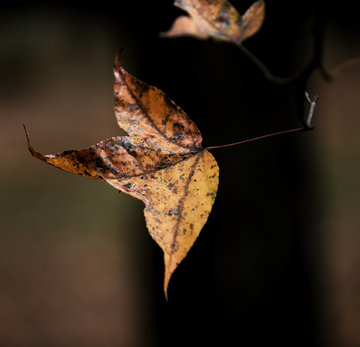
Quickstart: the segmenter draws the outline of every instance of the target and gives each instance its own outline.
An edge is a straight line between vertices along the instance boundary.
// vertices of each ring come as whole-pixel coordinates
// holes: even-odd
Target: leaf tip
[[[27,140],[28,145],[29,149],[32,147],[30,141],[29,136],[25,125],[23,122],[23,126]]]
[[[122,53],[125,48],[126,47],[122,47],[118,52],[116,55],[114,63],[114,73],[116,77],[119,72],[121,68],[120,59]]]
[[[30,141],[30,139],[29,135],[25,126],[25,124],[23,124],[24,129],[27,140],[28,148],[33,157],[34,157],[41,160],[45,161],[44,158],[44,156],[36,151],[33,147]]]
[[[166,279],[165,277],[164,284],[164,293],[166,301],[168,302],[168,287],[169,279]]]

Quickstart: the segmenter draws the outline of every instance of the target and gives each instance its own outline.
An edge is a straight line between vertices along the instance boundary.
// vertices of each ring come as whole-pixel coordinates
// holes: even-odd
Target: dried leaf
[[[185,257],[195,241],[208,218],[217,192],[219,176],[219,168],[213,156],[205,149],[201,147],[202,138],[199,130],[186,114],[161,91],[138,80],[120,67],[120,52],[116,58],[114,67],[115,81],[115,113],[119,126],[127,132],[129,136],[112,137],[86,149],[67,151],[53,155],[43,155],[35,151],[26,132],[29,150],[33,156],[63,170],[99,180],[104,180],[117,189],[145,202],[144,214],[149,233],[164,251],[165,269],[164,290],[166,295],[170,277],[178,265]]]
[[[181,16],[177,18],[168,32],[160,34],[165,37],[190,36],[202,39],[212,38],[239,44],[243,41],[256,33],[260,29],[264,19],[265,13],[265,4],[263,0],[256,1],[246,12],[242,17],[233,6],[227,0],[176,0],[174,5],[186,11],[191,16]]]

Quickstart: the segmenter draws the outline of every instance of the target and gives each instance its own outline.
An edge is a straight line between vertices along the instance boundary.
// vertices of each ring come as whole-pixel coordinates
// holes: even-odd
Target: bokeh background
[[[116,125],[113,107],[113,61],[117,51],[123,47],[122,63],[126,70],[143,81],[161,89],[195,121],[202,133],[205,146],[229,143],[301,125],[299,117],[307,106],[299,96],[302,90],[277,87],[265,81],[260,72],[235,46],[190,38],[160,39],[158,33],[169,29],[173,21],[181,12],[170,1],[97,3],[30,2],[4,6],[0,12],[0,142],[1,149],[0,220],[0,346],[111,346],[138,347],[194,345],[254,346],[275,342],[277,346],[360,346],[360,215],[360,116],[360,69],[359,22],[350,4],[341,8],[319,1],[268,1],[265,24],[258,34],[244,44],[276,74],[284,77],[302,70],[311,59],[313,48],[312,30],[317,7],[325,17],[323,57],[324,67],[335,76],[333,83],[326,82],[315,71],[307,86],[310,95],[319,94],[312,132],[291,134],[214,152],[221,170],[219,193],[209,220],[188,256],[179,267],[170,283],[168,304],[162,293],[163,263],[161,250],[147,234],[140,201],[119,193],[107,184],[63,172],[32,158],[28,151],[22,125],[26,125],[35,149],[45,154],[87,147],[109,137],[126,134]],[[231,1],[242,14],[253,1]]]

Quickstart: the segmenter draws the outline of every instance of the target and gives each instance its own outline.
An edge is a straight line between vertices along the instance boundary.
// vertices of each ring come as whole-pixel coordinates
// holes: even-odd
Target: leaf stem
[[[283,134],[296,132],[304,130],[306,128],[297,128],[295,129],[287,130],[269,134],[257,137],[250,139],[244,140],[239,142],[228,144],[223,145],[206,147],[205,149],[208,150],[220,149],[228,147],[234,146],[253,141],[258,140],[265,138]]]
[[[309,95],[306,91],[305,93],[305,97],[308,102],[310,106],[309,112],[306,120],[304,123],[304,127],[287,130],[282,131],[265,135],[249,139],[234,143],[216,146],[212,146],[204,148],[207,150],[221,149],[229,147],[234,146],[253,141],[274,136],[279,135],[301,131],[306,131],[311,130],[315,127],[311,124],[311,122],[318,99],[318,97],[316,94],[311,100],[309,96]]]

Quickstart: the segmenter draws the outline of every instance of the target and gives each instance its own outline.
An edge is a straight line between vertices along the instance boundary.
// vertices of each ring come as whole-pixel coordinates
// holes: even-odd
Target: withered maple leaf
[[[144,213],[148,230],[150,234],[163,250],[165,265],[164,290],[166,296],[170,277],[179,264],[185,257],[195,241],[208,218],[217,193],[219,178],[219,167],[210,152],[201,147],[202,137],[194,122],[172,101],[159,89],[141,82],[123,69],[120,64],[120,51],[116,57],[114,67],[115,83],[114,87],[115,101],[115,112],[119,127],[127,132],[129,136],[112,137],[86,149],[65,151],[54,155],[43,155],[33,149],[27,131],[28,148],[34,157],[66,171],[99,180],[104,180],[117,189],[143,201],[145,205]]]
[[[243,41],[256,33],[261,28],[265,14],[265,4],[263,0],[256,1],[246,12],[243,16],[239,14],[237,10],[226,0],[176,0],[174,5],[186,11],[191,16],[181,16],[176,19],[169,31],[160,35],[166,37],[187,36],[191,36],[202,39],[212,38],[220,40],[234,43],[238,45]]]

